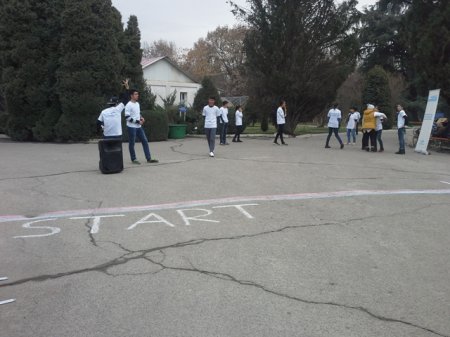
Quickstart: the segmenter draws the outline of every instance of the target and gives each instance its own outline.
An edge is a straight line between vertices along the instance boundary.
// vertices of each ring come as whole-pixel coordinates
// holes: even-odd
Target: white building
[[[157,57],[159,58],[143,59],[141,63],[143,70],[144,79],[151,88],[152,93],[156,95],[156,105],[165,106],[161,98],[165,98],[172,94],[176,89],[176,94],[175,105],[184,104],[187,106],[192,106],[195,96],[201,85],[176,65],[167,57]]]

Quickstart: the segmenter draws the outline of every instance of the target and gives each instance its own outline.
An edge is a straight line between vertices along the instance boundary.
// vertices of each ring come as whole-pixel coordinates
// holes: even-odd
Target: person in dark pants
[[[375,109],[374,105],[368,104],[366,109],[363,113],[362,129],[363,133],[362,144],[362,150],[377,152],[376,128]],[[369,148],[369,138],[370,140],[370,144],[371,148]]]
[[[235,118],[236,132],[232,141],[233,142],[242,142],[240,139],[240,134],[242,133],[243,125],[243,110],[241,106],[239,105],[236,106]]]
[[[280,145],[278,142],[278,138],[280,138],[282,145],[288,145],[284,142],[283,135],[286,115],[285,111],[286,107],[286,102],[283,100],[281,100],[276,114],[277,120],[277,133],[274,140],[274,144],[279,145]]]
[[[375,110],[374,115],[376,119],[376,138],[379,145],[379,152],[384,152],[384,145],[382,139],[383,123],[386,119],[387,121],[387,116],[383,113]],[[377,110],[378,110],[377,106],[376,109]]]
[[[405,139],[404,141],[406,131],[405,127],[407,123],[407,119],[408,117],[403,108],[401,105],[397,105],[397,127],[398,131],[399,147],[399,151],[395,153],[404,155],[405,153]]]
[[[229,123],[228,116],[228,101],[224,100],[222,104],[222,108],[221,106],[220,111],[219,121],[221,125],[220,132],[220,145],[228,145],[230,144],[226,142],[226,138],[228,129],[228,121]]]
[[[342,116],[341,112],[338,108],[338,104],[334,104],[332,109],[330,109],[327,116],[328,116],[328,126],[329,132],[327,137],[326,142],[325,148],[330,148],[329,143],[330,140],[333,132],[340,145],[340,148],[343,149],[344,147],[343,141],[341,139],[338,132]]]

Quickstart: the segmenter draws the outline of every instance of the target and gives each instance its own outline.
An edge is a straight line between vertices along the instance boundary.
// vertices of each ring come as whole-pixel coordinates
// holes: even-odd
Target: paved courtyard
[[[367,153],[360,150],[360,144],[339,149],[335,140],[331,140],[332,149],[324,149],[324,134],[287,139],[289,146],[276,146],[266,137],[243,138],[244,143],[216,147],[216,158],[209,158],[205,138],[191,138],[150,144],[151,152],[161,163],[136,166],[130,163],[127,144],[123,146],[126,168],[121,174],[103,175],[98,170],[97,144],[59,144],[15,143],[2,138],[0,142],[0,277],[8,278],[0,282],[0,301],[16,300],[0,305],[0,337],[182,337],[243,336],[366,337],[415,337],[450,336],[450,154],[434,152],[428,157],[408,149],[405,156],[395,155],[397,140],[394,132],[385,132],[385,153]],[[144,160],[140,144],[135,144],[139,160]]]

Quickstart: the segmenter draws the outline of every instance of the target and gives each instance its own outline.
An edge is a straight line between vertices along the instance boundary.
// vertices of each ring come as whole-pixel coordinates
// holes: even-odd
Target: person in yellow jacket
[[[363,134],[362,141],[362,149],[368,151],[377,152],[376,133],[376,127],[375,106],[371,104],[367,104],[367,109],[363,112],[362,127]],[[370,140],[370,149],[369,146],[369,138]]]

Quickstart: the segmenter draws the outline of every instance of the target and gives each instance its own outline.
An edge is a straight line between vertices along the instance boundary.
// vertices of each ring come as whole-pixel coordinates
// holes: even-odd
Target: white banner
[[[429,94],[425,113],[420,131],[420,134],[416,146],[415,151],[424,154],[428,154],[427,150],[430,137],[434,121],[439,99],[440,89],[430,90]]]

